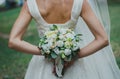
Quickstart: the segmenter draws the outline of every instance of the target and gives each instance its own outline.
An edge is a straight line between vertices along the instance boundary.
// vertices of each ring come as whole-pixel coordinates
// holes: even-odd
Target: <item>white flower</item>
[[[52,42],[48,42],[47,47],[49,50],[53,44]]]
[[[46,53],[50,53],[50,51],[47,46],[47,44],[43,44],[45,45],[42,45],[42,47],[45,52]]]
[[[59,39],[64,39],[65,38],[63,34],[60,34],[59,37]]]
[[[57,31],[49,31],[45,32],[45,34],[47,37],[48,38],[56,38],[57,34]]]
[[[68,38],[74,39],[74,35],[70,33],[67,33],[66,36]]]
[[[65,55],[70,55],[71,54],[71,50],[69,49],[65,49]]]
[[[65,34],[67,30],[67,29],[64,28],[63,30],[62,28],[60,29],[59,30],[61,34]]]
[[[54,41],[53,38],[47,38],[47,42],[53,42]]]
[[[57,36],[57,34],[53,34],[52,33],[51,38],[56,38]]]
[[[50,50],[46,50],[45,53],[49,54],[50,52]]]
[[[62,47],[64,45],[63,41],[59,40],[58,42],[57,40],[57,45],[58,47]]]
[[[53,49],[56,54],[60,54],[60,52],[58,48],[57,47]]]
[[[43,49],[43,50],[47,50],[48,49],[46,44],[45,44],[41,46]]]
[[[73,42],[73,46],[72,50],[74,51],[78,49],[79,47],[79,43],[74,41]]]
[[[45,34],[46,36],[50,36],[48,35],[51,34],[51,31],[46,31]]]

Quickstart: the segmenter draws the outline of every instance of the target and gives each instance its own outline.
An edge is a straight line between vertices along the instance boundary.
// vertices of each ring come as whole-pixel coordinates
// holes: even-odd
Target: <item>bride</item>
[[[41,54],[40,49],[36,46],[31,44],[26,41],[22,40],[22,38],[32,18],[36,21],[38,32],[40,37],[44,35],[44,32],[48,30],[48,28],[54,24],[55,24],[62,28],[74,28],[74,32],[76,33],[80,33],[83,35],[82,38],[83,41],[80,42],[80,50],[78,54],[79,59],[68,62],[65,63],[66,72],[62,78],[63,79],[120,79],[120,71],[116,63],[111,46],[110,45],[110,41],[109,36],[110,38],[109,16],[108,14],[106,0],[27,0],[24,4],[21,11],[19,16],[14,24],[13,28],[12,28],[9,40],[9,42],[8,46],[18,51],[25,52],[23,53],[33,54],[33,56],[29,64],[25,77],[25,79],[57,79],[57,77],[52,73],[53,69],[53,65],[52,62],[54,61],[46,61],[44,56],[42,55]]]

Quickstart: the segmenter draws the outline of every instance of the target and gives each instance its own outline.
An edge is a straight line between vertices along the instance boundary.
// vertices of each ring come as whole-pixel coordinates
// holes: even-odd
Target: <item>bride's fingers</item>
[[[65,63],[64,66],[65,68],[68,67],[68,63]]]
[[[55,60],[56,59],[51,59],[51,62],[54,62]]]
[[[55,64],[53,67],[53,71],[51,72],[55,73]]]
[[[64,67],[66,68],[71,66],[74,62],[74,60],[73,60],[69,62],[65,62]]]

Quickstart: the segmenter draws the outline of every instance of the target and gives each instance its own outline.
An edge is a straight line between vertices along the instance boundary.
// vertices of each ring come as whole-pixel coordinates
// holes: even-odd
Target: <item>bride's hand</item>
[[[79,53],[78,51],[78,53],[71,61],[67,62],[64,63],[64,68],[66,69],[72,65],[74,64],[74,62],[80,58]],[[80,51],[80,50],[79,49],[79,51]]]
[[[65,69],[69,67],[74,64],[75,59],[74,61],[74,59],[68,62],[66,62],[65,61],[64,66]]]

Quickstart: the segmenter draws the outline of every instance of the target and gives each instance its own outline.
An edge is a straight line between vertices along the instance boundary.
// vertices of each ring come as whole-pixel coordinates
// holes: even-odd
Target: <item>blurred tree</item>
[[[6,8],[9,8],[7,9],[12,8],[19,6],[22,6],[24,2],[24,0],[6,0]]]
[[[12,8],[16,7],[16,1],[14,0],[6,0],[6,8],[9,8],[7,9]]]
[[[108,2],[114,3],[112,2],[116,3],[119,2],[120,4],[120,0],[108,0]]]
[[[24,0],[16,0],[17,4],[17,6],[22,6],[24,2]]]

